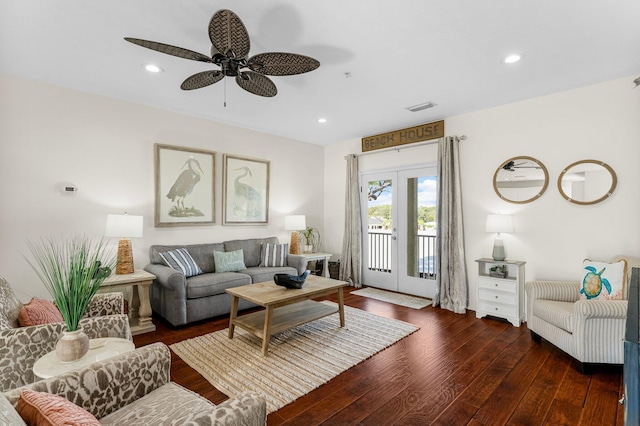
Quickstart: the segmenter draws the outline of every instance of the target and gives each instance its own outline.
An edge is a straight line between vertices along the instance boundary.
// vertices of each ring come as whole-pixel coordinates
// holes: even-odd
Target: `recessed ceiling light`
[[[522,55],[517,54],[513,54],[504,58],[503,61],[506,64],[512,64],[518,62],[522,59]]]
[[[143,67],[148,71],[154,73],[159,73],[163,71],[164,70],[160,67],[156,65],[152,64],[143,64]]]
[[[316,121],[318,121],[318,123],[326,123],[327,121],[327,119],[325,118],[320,118]]]

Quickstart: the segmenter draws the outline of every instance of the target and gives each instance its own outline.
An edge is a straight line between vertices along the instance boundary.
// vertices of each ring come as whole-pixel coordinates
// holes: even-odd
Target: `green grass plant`
[[[63,318],[68,331],[77,331],[80,320],[85,313],[90,301],[116,264],[116,258],[107,247],[103,238],[96,242],[85,236],[77,236],[64,241],[58,241],[53,238],[43,239],[36,242],[26,241],[27,245],[33,256],[33,261],[25,257],[40,279],[52,297]]]

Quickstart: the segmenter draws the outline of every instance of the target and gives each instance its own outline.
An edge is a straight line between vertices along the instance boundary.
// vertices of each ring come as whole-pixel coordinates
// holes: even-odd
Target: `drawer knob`
[[[497,312],[498,308],[497,307],[493,309],[495,309]]]
[[[498,296],[496,294],[495,298],[498,299]]]
[[[498,283],[493,284],[497,287],[498,285]]]

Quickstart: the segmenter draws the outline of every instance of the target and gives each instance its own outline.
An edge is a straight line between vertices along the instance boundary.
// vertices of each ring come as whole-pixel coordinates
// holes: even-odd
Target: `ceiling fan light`
[[[143,67],[149,72],[154,73],[158,73],[163,72],[163,69],[160,67],[154,64],[143,64]]]
[[[503,59],[503,63],[508,64],[512,64],[520,61],[521,59],[522,61],[523,56],[519,54],[512,54],[507,56]]]
[[[325,118],[321,118],[323,117],[319,118],[318,118],[317,122],[322,124],[327,123],[328,120]]]

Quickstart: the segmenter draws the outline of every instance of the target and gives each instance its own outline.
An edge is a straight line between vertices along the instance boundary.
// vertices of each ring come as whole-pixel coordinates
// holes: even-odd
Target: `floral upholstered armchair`
[[[64,322],[53,323],[24,327],[20,327],[18,323],[18,316],[23,304],[15,295],[10,285],[4,278],[0,276],[0,391],[5,391],[29,384],[39,380],[33,375],[32,367],[38,359],[47,353],[54,350],[57,342],[65,328]],[[79,323],[89,338],[110,337],[117,337],[132,340],[127,314],[124,314],[124,298],[122,293],[105,293],[94,296],[85,316]]]
[[[43,411],[70,418],[72,413],[77,413],[79,407],[98,420],[101,425],[226,425],[265,426],[267,417],[266,402],[260,394],[246,392],[240,393],[217,405],[196,393],[172,382],[170,377],[171,355],[169,348],[162,343],[154,343],[58,376],[5,392],[0,392],[0,425],[25,425],[21,415],[30,420],[32,415],[19,408],[22,391],[32,391],[45,393],[45,403],[40,406]],[[66,401],[59,403],[52,400],[62,396]]]

